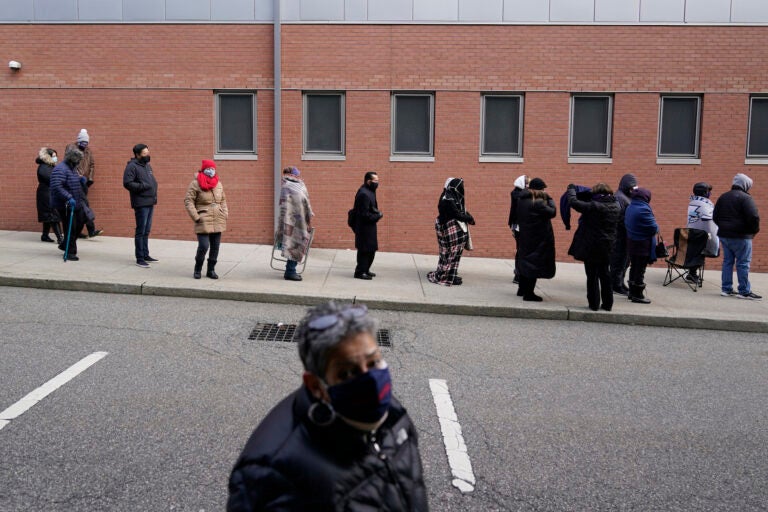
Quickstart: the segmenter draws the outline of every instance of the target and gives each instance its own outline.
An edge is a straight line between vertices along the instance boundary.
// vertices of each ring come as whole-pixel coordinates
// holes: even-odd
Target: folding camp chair
[[[284,271],[285,263],[287,262],[287,258],[283,257],[281,253],[282,251],[282,240],[276,232],[271,253],[270,263],[270,267],[275,270]],[[297,274],[302,274],[306,266],[311,246],[314,238],[315,228],[313,227],[310,231],[309,239],[302,263],[297,268]]]
[[[704,273],[705,257],[703,253],[710,235],[707,231],[691,228],[676,228],[674,232],[674,244],[666,247],[671,254],[665,260],[668,269],[662,286],[666,286],[682,278],[691,290],[695,292],[702,286]],[[697,276],[690,280],[689,276]],[[691,274],[693,270],[697,271]]]

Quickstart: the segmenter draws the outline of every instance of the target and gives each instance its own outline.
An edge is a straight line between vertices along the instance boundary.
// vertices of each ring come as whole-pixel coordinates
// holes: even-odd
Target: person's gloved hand
[[[576,189],[576,185],[572,183],[571,183],[569,184],[568,184],[567,188],[570,189]]]
[[[74,210],[74,209],[76,205],[76,200],[72,197],[70,197],[67,201],[67,203],[70,209]]]
[[[80,180],[81,185],[86,185],[87,180],[85,176],[80,176],[79,180]]]
[[[475,221],[473,216],[471,214],[467,213],[469,220],[467,222],[471,225],[475,225]]]

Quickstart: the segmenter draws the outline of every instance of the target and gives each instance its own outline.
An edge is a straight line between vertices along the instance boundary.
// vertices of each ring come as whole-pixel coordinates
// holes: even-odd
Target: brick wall
[[[379,170],[381,181],[378,197],[385,216],[380,225],[380,249],[435,254],[437,249],[433,225],[439,193],[447,176],[465,177],[468,208],[478,221],[473,233],[477,256],[512,257],[513,243],[506,224],[513,179],[522,174],[543,177],[557,198],[570,182],[590,185],[603,180],[615,187],[623,173],[632,172],[654,193],[652,205],[669,241],[674,227],[684,225],[689,192],[694,181],[710,181],[715,197],[729,188],[733,174],[744,171],[755,180],[754,195],[762,212],[768,211],[768,167],[744,165],[749,93],[768,91],[768,65],[760,52],[768,36],[762,27],[339,25],[299,25],[283,27],[283,164],[302,168],[316,213],[317,247],[353,247],[353,236],[344,221],[365,169]],[[141,140],[150,146],[160,185],[160,198],[152,236],[193,240],[192,227],[181,202],[201,158],[211,158],[214,145],[213,89],[232,88],[257,89],[259,161],[218,161],[232,212],[225,241],[270,243],[272,226],[272,30],[270,25],[0,25],[0,55],[23,62],[24,70],[15,74],[0,70],[0,148],[7,157],[0,164],[7,186],[0,188],[0,204],[6,205],[0,229],[37,230],[34,195],[36,185],[34,157],[40,145],[51,145],[61,152],[83,126],[88,128],[97,161],[97,176],[91,199],[100,226],[113,235],[132,236],[133,217],[120,179],[132,145]],[[436,90],[435,162],[390,162],[390,94],[392,90]],[[599,91],[615,93],[612,164],[567,164],[570,92]],[[524,163],[479,163],[480,92],[496,90],[525,92]],[[704,93],[700,165],[656,165],[659,92]],[[301,161],[302,90],[346,90],[346,161]],[[768,271],[768,237],[756,237],[753,268]],[[559,260],[572,261],[566,254],[572,235],[554,221]]]

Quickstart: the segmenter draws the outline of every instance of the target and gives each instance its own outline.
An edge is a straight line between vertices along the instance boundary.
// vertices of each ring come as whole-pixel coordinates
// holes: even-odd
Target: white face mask
[[[52,161],[54,164],[58,162],[58,159],[56,155],[54,155],[50,158],[52,158]]]
[[[212,168],[207,168],[203,170],[203,173],[210,178],[214,177],[216,173],[216,170]]]

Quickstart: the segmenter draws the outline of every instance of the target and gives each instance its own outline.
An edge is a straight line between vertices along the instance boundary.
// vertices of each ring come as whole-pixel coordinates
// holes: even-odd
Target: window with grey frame
[[[304,99],[303,104],[304,119],[303,128],[303,152],[307,154],[328,155],[344,155],[345,151],[345,94],[336,92],[308,93],[303,94]]]
[[[580,95],[574,94],[571,98],[571,113],[570,134],[569,157],[611,157],[613,95]]]
[[[410,93],[394,93],[392,97],[392,144],[391,151],[393,155],[433,156],[434,109],[434,94]]]
[[[750,98],[749,125],[748,131],[747,158],[768,158],[768,97],[760,97],[756,96]]]
[[[248,92],[218,92],[216,96],[216,153],[227,155],[257,155],[256,136],[256,94]]]
[[[670,158],[699,158],[699,146],[702,96],[690,96],[671,95],[660,97],[660,112],[658,156]]]
[[[483,94],[482,99],[482,113],[481,156],[493,156],[522,157],[523,102],[523,95],[511,95]]]

